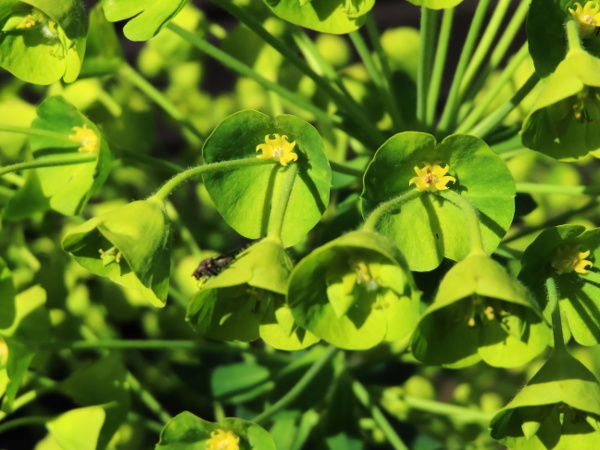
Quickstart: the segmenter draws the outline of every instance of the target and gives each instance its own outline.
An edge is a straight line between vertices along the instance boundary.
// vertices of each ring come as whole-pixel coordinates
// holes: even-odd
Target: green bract
[[[245,110],[232,115],[221,122],[205,142],[203,152],[205,163],[247,158],[255,158],[262,153],[257,151],[257,146],[265,143],[265,137],[274,135],[287,136],[289,143],[295,142],[294,150],[298,159],[285,167],[275,161],[271,164],[244,168],[226,172],[208,173],[203,176],[206,187],[217,208],[228,224],[245,237],[255,239],[265,235],[271,215],[272,205],[279,201],[279,192],[287,171],[297,165],[298,171],[285,213],[281,237],[286,247],[297,243],[318,223],[329,202],[329,192],[331,184],[331,171],[320,135],[309,123],[297,117],[289,115],[278,116],[275,120],[257,111]]]
[[[49,207],[65,215],[74,215],[80,213],[93,193],[101,187],[108,175],[113,159],[111,150],[96,125],[90,121],[76,108],[61,97],[55,96],[47,99],[38,106],[37,111],[38,117],[32,122],[31,129],[46,130],[62,134],[65,138],[61,140],[50,137],[30,136],[30,146],[35,160],[41,162],[62,161],[66,155],[82,155],[96,156],[95,161],[49,167],[39,168],[29,175],[26,184],[12,200],[7,209],[5,217],[11,220],[18,220],[29,215],[33,208],[45,209]]]
[[[115,73],[124,61],[123,51],[121,46],[113,24],[107,21],[102,10],[101,5],[97,4],[90,12],[86,53],[81,72],[82,77],[100,76]]]
[[[600,318],[597,313],[600,308],[600,278],[597,267],[600,260],[600,228],[585,231],[585,226],[564,225],[544,230],[524,252],[522,260],[523,267],[519,276],[533,291],[540,302],[546,302],[546,291],[545,280],[551,276],[555,281],[559,296],[559,306],[566,319],[563,323],[566,336],[570,332],[578,343],[584,345],[596,345],[600,343]],[[591,263],[583,269],[587,273],[580,273],[575,270],[570,271],[566,270],[559,274],[560,268],[553,267],[561,258],[561,254],[574,257],[587,251],[591,252],[582,259]],[[546,311],[548,318],[553,311]]]
[[[357,30],[364,22],[367,14],[375,4],[375,0],[265,0],[268,6],[281,18],[295,24],[321,32],[340,34]]]
[[[169,279],[170,257],[168,249],[169,233],[169,226],[163,203],[151,198],[144,201],[137,201],[91,219],[67,232],[62,241],[63,249],[72,254],[75,261],[96,275],[107,277],[117,283],[130,288],[139,290],[147,300],[155,306],[161,307],[165,304],[168,291]]]
[[[499,264],[483,254],[475,253],[455,265],[445,276],[433,303],[425,312],[416,329],[411,343],[414,356],[423,362],[453,367],[464,367],[483,360],[489,365],[499,367],[516,367],[529,361],[542,352],[550,342],[550,330],[537,305],[523,286],[511,278]]]
[[[241,450],[275,450],[275,445],[268,432],[258,425],[248,421],[236,418],[226,418],[217,423],[205,421],[189,412],[185,411],[170,420],[161,432],[159,441],[155,450],[174,450],[198,448],[199,449],[214,450],[232,448],[237,448],[232,445],[236,442]]]
[[[576,158],[586,155],[589,151],[600,150],[600,128],[597,124],[600,120],[600,60],[581,50],[570,52],[548,79],[523,125],[522,134],[523,143],[528,147],[556,158]]]
[[[448,187],[467,198],[479,212],[485,251],[491,253],[495,249],[511,223],[514,213],[515,185],[511,175],[503,161],[493,153],[484,141],[470,135],[455,135],[448,137],[438,144],[432,135],[418,132],[406,132],[397,134],[384,143],[376,153],[365,174],[362,201],[363,214],[366,216],[382,203],[416,188],[408,183],[416,175],[414,167],[423,168],[423,163],[449,165],[449,174],[457,179]],[[400,205],[396,211],[383,217],[376,227],[378,231],[395,241],[407,260],[412,270],[423,271],[431,270],[438,266],[444,257],[458,261],[465,257],[470,249],[470,235],[462,211],[453,204],[439,197],[436,192],[423,192],[418,196]]]
[[[491,436],[512,449],[535,450],[544,450],[553,448],[568,449],[582,448],[591,449],[600,447],[600,385],[594,375],[579,362],[565,351],[560,351],[553,355],[509,404],[491,420]]]
[[[50,84],[62,78],[66,82],[74,81],[79,73],[85,49],[87,26],[87,20],[81,0],[3,0],[0,4],[0,66],[27,82],[39,84]]]
[[[145,41],[150,39],[154,36],[176,16],[186,4],[188,0],[100,0],[106,17],[109,21],[114,22],[127,19],[130,19],[123,29],[125,36],[132,41]]]
[[[301,325],[319,337],[338,347],[348,349],[368,349],[383,341],[408,340],[419,314],[419,302],[420,294],[416,288],[410,272],[403,257],[394,245],[384,237],[370,232],[358,231],[346,234],[313,251],[296,266],[290,278],[288,290],[288,302],[295,318]]]
[[[211,338],[229,341],[253,341],[260,337],[276,348],[287,350],[296,350],[316,343],[319,339],[296,324],[284,300],[287,280],[293,265],[288,255],[281,245],[265,239],[239,254],[231,264],[218,275],[202,281],[201,289],[193,298],[188,306],[187,319],[198,333]]]
[[[541,77],[548,77],[565,57],[568,49],[565,33],[565,21],[574,19],[568,9],[575,9],[575,3],[585,6],[588,0],[532,0],[527,21],[527,34],[530,54],[534,62],[537,74]],[[585,40],[584,44],[587,51],[596,56],[600,57],[600,38],[594,34],[592,38]]]

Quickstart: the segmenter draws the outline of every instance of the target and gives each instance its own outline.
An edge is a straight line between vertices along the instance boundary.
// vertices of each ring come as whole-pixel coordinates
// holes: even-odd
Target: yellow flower
[[[71,140],[80,142],[83,145],[77,150],[81,152],[87,151],[85,152],[97,153],[99,149],[100,143],[99,138],[93,130],[87,128],[87,124],[84,124],[83,127],[76,127],[78,126],[72,128],[75,134],[69,136],[70,141]]]
[[[600,25],[600,5],[594,1],[589,1],[582,7],[580,3],[574,3],[575,9],[569,8],[569,11],[573,17],[579,24],[580,32],[582,38],[588,38],[592,36]]]
[[[225,431],[219,428],[218,430],[211,432],[211,438],[206,441],[207,446],[205,450],[239,450],[239,442],[240,438],[231,431]]]
[[[8,359],[8,347],[5,341],[1,340],[0,341],[0,366],[4,366],[7,363]]]
[[[447,164],[443,169],[438,163],[432,164],[423,162],[424,166],[421,170],[416,166],[414,167],[417,177],[412,178],[409,182],[409,184],[415,184],[418,191],[422,192],[423,191],[435,192],[439,190],[445,190],[449,188],[446,185],[449,181],[456,182],[456,178],[449,176],[445,176],[449,169]]]
[[[284,166],[287,166],[289,162],[297,160],[298,156],[294,151],[295,142],[291,143],[287,141],[288,137],[285,135],[281,136],[275,132],[272,139],[270,134],[266,135],[264,144],[260,144],[256,147],[256,151],[262,150],[262,154],[256,157],[260,159],[268,159],[270,158],[280,163]]]
[[[591,261],[585,259],[590,255],[590,251],[583,252],[579,252],[580,245],[570,245],[564,244],[559,246],[553,259],[551,264],[558,274],[569,273],[574,271],[581,274],[587,273],[586,267],[594,265]]]

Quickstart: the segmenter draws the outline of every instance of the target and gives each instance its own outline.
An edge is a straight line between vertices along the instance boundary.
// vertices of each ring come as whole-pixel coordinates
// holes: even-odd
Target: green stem
[[[476,423],[484,425],[488,425],[492,418],[497,412],[484,412],[463,407],[417,397],[409,396],[403,396],[402,399],[410,407],[418,410],[450,417],[457,422],[459,421],[463,423]]]
[[[71,139],[63,133],[56,132],[48,130],[26,127],[16,126],[12,125],[0,124],[0,132],[10,132],[23,134],[33,136],[43,137],[67,143],[74,147],[79,146],[78,142]]]
[[[567,21],[566,26],[566,33],[568,48],[567,56],[571,53],[585,51],[582,46],[581,40],[579,32],[579,25],[577,21],[573,19]]]
[[[483,61],[490,53],[490,48],[495,39],[499,28],[502,23],[508,8],[512,0],[499,0],[493,13],[487,24],[486,30],[478,43],[477,48],[469,62],[461,82],[461,99],[464,98],[464,94],[471,84],[473,79],[480,68]]]
[[[127,422],[133,424],[139,425],[140,427],[144,427],[153,432],[159,435],[164,427],[164,424],[147,418],[135,412],[129,411],[127,414]]]
[[[9,430],[15,428],[22,426],[35,425],[44,425],[49,421],[53,419],[53,417],[41,416],[29,416],[15,419],[9,421],[0,425],[0,434]]]
[[[239,7],[229,0],[212,0],[217,4],[237,18],[262,39],[283,55],[286,61],[292,64],[314,81],[322,90],[328,94],[335,104],[346,112],[362,129],[370,138],[373,144],[377,146],[384,140],[383,135],[356,104],[346,91],[342,88],[344,95],[334,89],[328,81],[315,72],[298,56],[296,51],[287,46],[284,41],[274,36],[266,30],[260,22],[244,9]]]
[[[267,237],[280,243],[282,242],[281,237],[285,216],[298,170],[297,164],[293,164],[289,167],[285,168],[285,176],[279,192],[279,197],[271,212],[268,223]]]
[[[538,225],[530,227],[524,228],[515,233],[510,236],[503,239],[503,243],[507,244],[508,243],[516,240],[528,235],[550,227],[567,223],[571,218],[577,215],[582,214],[592,209],[597,208],[598,204],[597,199],[593,198],[587,203],[581,207],[574,210],[570,210],[549,219]]]
[[[450,190],[438,191],[438,194],[455,205],[462,211],[470,237],[470,244],[471,248],[470,253],[484,253],[483,237],[481,233],[480,222],[476,209],[473,205],[470,200],[454,191],[455,190],[448,189]]]
[[[387,215],[397,212],[402,204],[423,194],[416,189],[412,189],[392,199],[382,203],[375,208],[367,218],[362,228],[366,231],[376,231],[378,223]]]
[[[97,159],[97,155],[86,152],[82,152],[80,153],[75,153],[69,156],[65,156],[58,158],[36,160],[19,163],[3,167],[0,167],[0,176],[13,172],[38,168],[51,167],[57,166],[81,164],[96,161]]]
[[[391,445],[396,450],[408,450],[408,447],[403,442],[385,416],[379,407],[374,404],[368,391],[360,382],[355,380],[352,384],[352,388],[355,395],[365,408],[369,410],[374,420],[381,429]]]
[[[201,141],[205,140],[206,136],[196,128],[193,124],[167,97],[148,81],[132,67],[128,63],[123,63],[119,70],[119,75],[133,84],[158,105],[172,118],[187,128],[191,132]]]
[[[505,57],[516,35],[521,29],[523,23],[529,10],[530,0],[522,0],[520,4],[507,27],[503,31],[502,36],[496,45],[491,55],[488,63],[483,70],[478,76],[478,81],[473,84],[473,78],[476,74],[476,72],[466,74],[463,82],[461,85],[461,98],[464,98],[471,85],[480,86],[490,73],[497,69],[500,63]]]
[[[358,177],[362,177],[364,173],[364,170],[353,167],[349,165],[330,160],[329,162],[332,170],[336,172],[344,174]]]
[[[444,10],[438,43],[435,55],[435,60],[433,66],[430,85],[427,92],[426,123],[427,127],[432,127],[434,123],[441,86],[451,33],[455,8],[451,8]]]
[[[522,193],[533,193],[554,194],[577,195],[585,195],[596,196],[600,195],[600,186],[570,186],[546,184],[528,183],[520,182],[522,183],[516,183],[517,192]]]
[[[260,75],[250,67],[242,63],[237,59],[214,46],[196,34],[189,31],[171,22],[167,27],[192,45],[220,62],[227,67],[239,73],[252,79],[265,88],[274,91],[290,102],[312,114],[327,124],[333,125],[334,122],[329,114],[298,95],[276,83],[270,81]]]
[[[285,395],[263,412],[250,420],[258,424],[264,423],[275,414],[283,409],[301,395],[308,386],[325,366],[331,361],[338,351],[337,347],[330,346],[312,366],[307,371],[293,388],[288,391]]]
[[[502,73],[498,80],[488,89],[482,99],[477,101],[477,105],[465,119],[461,123],[456,129],[456,133],[464,133],[472,128],[478,122],[489,107],[492,102],[496,100],[500,92],[510,80],[521,65],[525,58],[529,56],[528,45],[524,44],[521,48],[513,57]]]
[[[565,345],[563,333],[561,316],[560,312],[558,290],[554,279],[551,276],[546,279],[546,290],[548,298],[548,302],[547,309],[550,313],[552,318],[552,326],[554,338],[554,346],[555,350],[565,350]]]
[[[372,14],[368,12],[367,16],[366,25],[370,40],[377,55],[386,85],[389,92],[390,111],[393,121],[396,125],[395,130],[400,132],[406,128],[405,122],[397,102],[399,96],[392,80],[392,72],[390,68],[387,54],[385,52],[381,43],[381,37],[375,21]]]
[[[437,11],[425,7],[421,7],[420,34],[420,46],[417,77],[417,99],[416,116],[419,127],[423,127],[426,123],[427,111],[427,93],[429,89],[431,77],[431,69],[433,61],[433,53],[434,45],[437,29],[437,19],[438,15]]]
[[[464,45],[459,60],[454,76],[450,90],[438,128],[444,134],[454,127],[454,124],[460,104],[460,88],[464,75],[465,71],[473,53],[473,50],[482,25],[485,20],[485,15],[489,7],[490,0],[480,0],[476,10]]]
[[[261,165],[273,164],[273,161],[269,159],[260,159],[253,157],[241,159],[226,161],[198,166],[184,171],[178,174],[165,183],[152,197],[164,201],[171,193],[174,190],[183,183],[206,173],[218,171],[226,171]]]
[[[37,399],[43,395],[47,393],[57,389],[58,384],[52,380],[46,378],[36,379],[42,385],[38,388],[29,390],[20,396],[13,401],[11,413],[15,412],[22,407]],[[0,411],[0,421],[1,421],[10,414],[4,411]]]
[[[166,411],[162,406],[156,399],[148,390],[141,386],[139,381],[131,372],[127,372],[127,382],[134,392],[136,392],[140,399],[146,406],[151,411],[164,423],[168,422],[172,417]]]
[[[486,136],[498,126],[520,103],[535,87],[539,83],[539,78],[536,73],[533,73],[519,90],[514,94],[512,98],[485,119],[472,128],[468,133],[469,134],[482,138]]]
[[[146,164],[150,166],[155,167],[166,172],[174,173],[178,173],[183,172],[185,168],[176,164],[138,152],[125,149],[119,149],[119,153],[121,158]]]

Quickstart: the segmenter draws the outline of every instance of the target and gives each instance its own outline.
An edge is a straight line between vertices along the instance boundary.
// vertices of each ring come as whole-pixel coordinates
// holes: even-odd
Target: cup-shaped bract
[[[27,82],[46,85],[57,81],[62,78],[65,82],[71,82],[78,78],[85,50],[87,27],[87,19],[84,7],[80,0],[4,0],[0,5],[0,66],[7,70],[17,77]]]
[[[529,382],[508,405],[495,415],[491,422],[491,436],[512,449],[557,449],[584,448],[588,449],[600,447],[600,385],[592,373],[582,364],[565,351],[558,351],[549,359]]]
[[[582,50],[570,51],[567,56],[547,79],[530,113],[524,122],[522,130],[522,139],[525,146],[558,159],[581,157],[600,148],[600,59],[593,56]]]
[[[284,350],[296,350],[316,343],[319,339],[311,333],[298,326],[295,322],[285,301],[287,280],[293,266],[291,259],[283,247],[278,243],[268,239],[264,239],[245,250],[235,257],[234,261],[217,275],[201,281],[201,288],[188,305],[187,320],[197,332],[209,338],[227,341],[253,341],[260,337],[273,347]]]
[[[556,305],[547,303],[546,280],[552,277],[558,296],[558,306],[566,320],[562,322],[564,336],[572,336],[579,344],[592,346],[600,343],[600,271],[598,267],[600,256],[600,228],[585,231],[585,227],[577,225],[564,225],[544,230],[525,251],[522,258],[522,268],[519,277],[532,291],[540,304],[545,304],[544,316],[548,319],[553,315],[549,308]]]
[[[292,272],[288,288],[288,303],[296,320],[304,327],[319,337],[338,347],[348,349],[368,349],[384,341],[408,341],[419,315],[420,296],[404,258],[395,245],[383,236],[368,231],[355,231],[342,236],[315,250],[301,261]]]
[[[450,269],[442,281],[434,301],[424,313],[414,333],[411,346],[414,356],[425,363],[454,367],[464,367],[482,360],[494,367],[514,367],[526,363],[542,352],[552,340],[549,327],[542,317],[540,309],[524,286],[510,277],[503,267],[484,254],[473,253]]]
[[[170,255],[168,250],[170,230],[163,202],[153,198],[146,200],[132,202],[114,210],[91,219],[67,232],[62,241],[63,248],[72,255],[76,262],[96,275],[106,277],[123,286],[138,290],[155,306],[161,307],[165,305],[168,292],[170,263]]]

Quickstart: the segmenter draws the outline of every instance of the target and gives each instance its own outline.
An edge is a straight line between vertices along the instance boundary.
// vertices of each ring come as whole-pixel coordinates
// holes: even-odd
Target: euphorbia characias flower
[[[421,192],[424,191],[435,192],[441,190],[446,190],[450,188],[446,184],[451,181],[456,182],[455,178],[447,175],[450,166],[441,167],[440,163],[429,164],[431,163],[424,162],[424,167],[420,168],[417,166],[413,167],[418,177],[411,178],[408,185],[415,184],[417,190]]]
[[[554,258],[551,263],[552,267],[556,270],[557,274],[576,272],[582,274],[589,273],[586,268],[594,264],[590,261],[585,259],[591,254],[590,250],[583,252],[579,251],[581,245],[575,245],[563,244],[557,248]]]
[[[206,441],[206,450],[239,450],[239,442],[240,438],[231,431],[226,431],[221,429],[217,429],[216,431],[211,432],[211,438]]]
[[[272,159],[286,167],[289,163],[298,159],[298,155],[294,152],[294,148],[297,142],[288,142],[288,137],[285,135],[279,135],[277,132],[271,135],[269,134],[265,136],[265,143],[260,144],[256,147],[256,151],[262,150],[262,154],[256,156],[260,159]]]
[[[580,34],[582,38],[588,38],[595,35],[597,27],[600,27],[600,4],[596,1],[587,1],[583,7],[578,2],[574,3],[574,9],[569,7],[569,11],[575,20],[578,22],[580,30]]]

